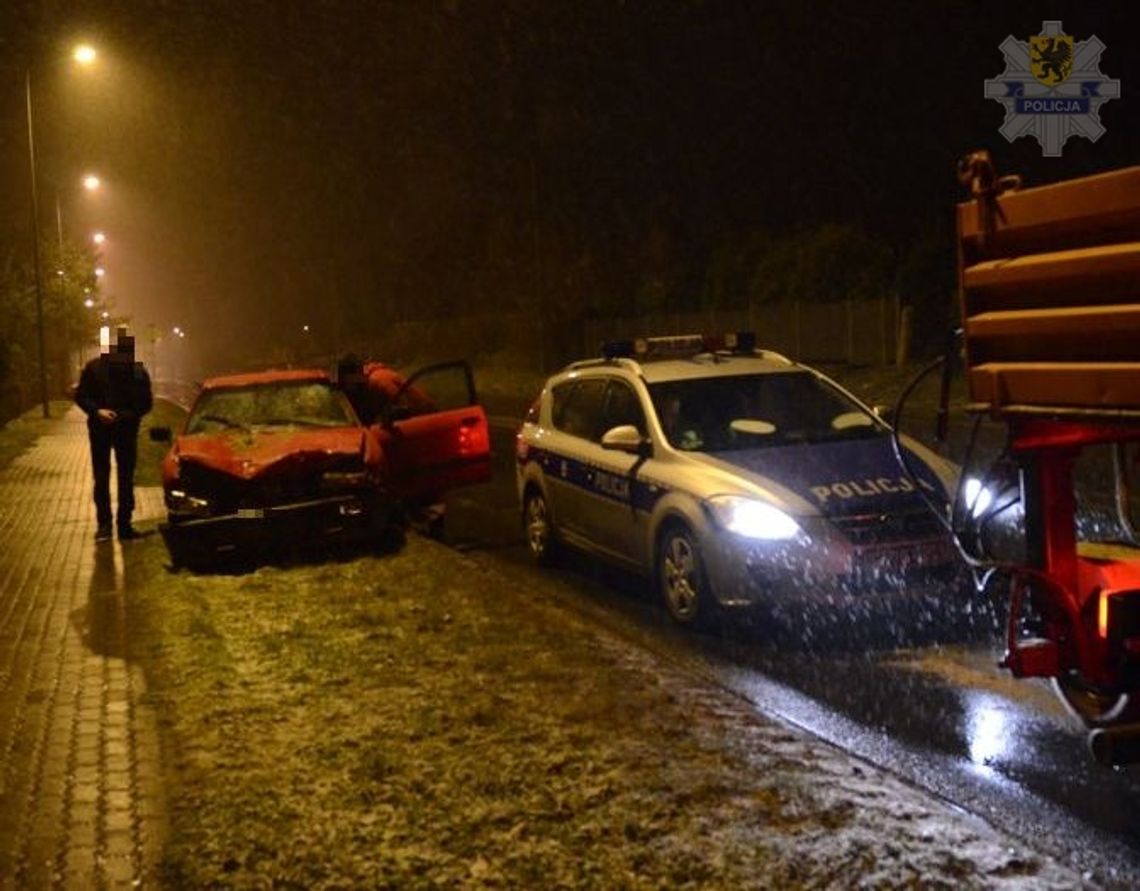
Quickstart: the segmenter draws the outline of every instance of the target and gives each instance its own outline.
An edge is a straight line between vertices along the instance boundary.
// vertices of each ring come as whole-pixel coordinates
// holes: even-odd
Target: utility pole
[[[33,260],[36,304],[37,338],[40,392],[43,418],[50,418],[48,399],[42,279],[39,238],[39,222],[33,114],[31,67],[26,69],[25,85],[26,89],[26,100],[32,217]]]

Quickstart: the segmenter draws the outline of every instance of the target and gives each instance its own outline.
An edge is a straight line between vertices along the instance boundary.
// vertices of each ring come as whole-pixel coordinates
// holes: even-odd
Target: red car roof
[[[330,381],[328,373],[320,369],[273,369],[262,371],[227,375],[209,378],[202,382],[202,390],[251,386],[290,381]]]

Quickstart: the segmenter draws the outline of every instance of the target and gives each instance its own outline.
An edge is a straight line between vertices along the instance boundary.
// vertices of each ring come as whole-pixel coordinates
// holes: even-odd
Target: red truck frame
[[[1019,471],[1026,547],[1025,563],[1002,566],[1011,580],[1007,652],[1002,664],[1016,677],[1050,677],[1063,700],[1089,727],[1091,752],[1103,763],[1118,764],[1140,760],[1140,549],[1118,547],[1117,552],[1092,554],[1078,543],[1073,468],[1082,448],[1110,443],[1116,447],[1117,503],[1125,530],[1132,531],[1127,512],[1127,462],[1122,458],[1129,443],[1140,440],[1140,166],[1023,190],[1017,177],[998,178],[988,153],[978,151],[962,161],[959,171],[972,196],[957,207],[959,297],[964,340],[969,409],[1007,424],[1010,453]],[[1032,635],[1025,634],[1023,619],[1030,610],[1040,622]]]

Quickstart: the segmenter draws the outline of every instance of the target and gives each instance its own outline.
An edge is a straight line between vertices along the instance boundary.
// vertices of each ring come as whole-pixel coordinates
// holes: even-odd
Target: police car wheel
[[[698,548],[694,537],[688,529],[678,524],[667,529],[663,535],[658,549],[657,566],[658,581],[665,606],[673,620],[682,625],[692,625],[707,618],[711,607],[711,601]]]
[[[535,562],[541,565],[550,565],[555,561],[557,546],[545,499],[541,493],[533,489],[528,491],[524,499],[523,522],[528,547]]]

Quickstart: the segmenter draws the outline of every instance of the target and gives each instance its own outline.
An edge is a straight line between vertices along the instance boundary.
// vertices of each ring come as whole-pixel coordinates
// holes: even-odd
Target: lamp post
[[[48,398],[42,279],[39,238],[40,230],[38,201],[32,87],[32,71],[30,66],[25,69],[25,90],[32,218],[33,267],[36,302],[37,348],[38,357],[40,393],[43,417],[50,418]],[[95,50],[83,44],[74,51],[73,58],[82,65],[91,64],[95,58]]]
[[[36,304],[37,344],[42,412],[44,418],[50,417],[48,398],[43,303],[43,291],[40,259],[38,198],[36,184],[36,169],[31,78],[30,66],[26,71],[25,81],[31,192],[33,259]]]

